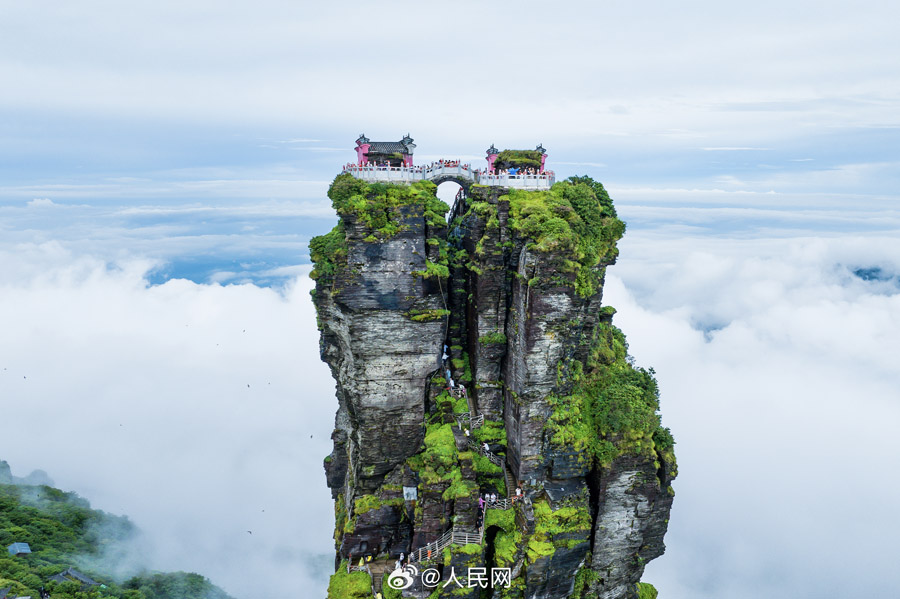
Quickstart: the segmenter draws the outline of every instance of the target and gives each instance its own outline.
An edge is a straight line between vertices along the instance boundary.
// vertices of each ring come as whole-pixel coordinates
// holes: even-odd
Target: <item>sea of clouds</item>
[[[331,554],[332,509],[321,463],[329,451],[335,403],[333,384],[326,366],[319,359],[316,326],[309,295],[311,281],[303,276],[276,290],[250,284],[223,286],[176,279],[150,287],[145,278],[154,263],[138,260],[111,264],[92,257],[73,255],[55,241],[0,250],[0,395],[3,399],[4,457],[19,476],[38,468],[47,470],[58,486],[90,499],[94,507],[129,516],[145,534],[116,567],[121,572],[142,567],[201,572],[239,598],[297,596],[283,587],[323,589],[333,566]]]
[[[675,482],[676,497],[666,542],[670,551],[649,566],[644,579],[656,583],[663,597],[689,598],[828,597],[877,596],[882,589],[898,586],[892,543],[900,528],[890,514],[900,499],[900,483],[891,475],[897,458],[895,426],[900,418],[900,364],[900,240],[895,236],[846,236],[779,239],[647,239],[638,233],[622,243],[622,258],[607,281],[605,300],[620,309],[614,320],[627,334],[631,350],[640,365],[655,367],[660,382],[663,422],[674,431],[681,474]]]
[[[151,286],[147,278],[159,264],[147,258],[110,261],[70,251],[63,243],[48,241],[7,245],[0,250],[0,388],[6,432],[3,456],[20,477],[33,469],[46,469],[60,488],[76,490],[101,509],[129,516],[144,533],[125,566],[199,571],[239,598],[296,596],[284,583],[322,597],[331,568],[332,509],[320,461],[329,452],[335,403],[331,375],[318,357],[318,335],[305,272],[278,286],[224,285],[175,279]],[[861,596],[899,585],[891,548],[900,527],[890,515],[900,499],[900,486],[894,478],[900,378],[900,240],[890,234],[744,238],[662,234],[653,228],[635,229],[622,241],[620,262],[610,269],[604,299],[619,310],[614,321],[625,331],[638,364],[655,368],[661,384],[663,422],[675,432],[680,466],[666,555],[650,565],[646,577],[668,598]]]

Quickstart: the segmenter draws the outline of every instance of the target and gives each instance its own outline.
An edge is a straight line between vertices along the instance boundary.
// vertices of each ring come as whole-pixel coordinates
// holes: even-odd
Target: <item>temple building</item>
[[[387,163],[392,167],[407,166],[413,166],[413,152],[416,146],[408,133],[398,142],[372,142],[363,133],[356,141],[357,146],[358,164],[372,163],[380,165]]]

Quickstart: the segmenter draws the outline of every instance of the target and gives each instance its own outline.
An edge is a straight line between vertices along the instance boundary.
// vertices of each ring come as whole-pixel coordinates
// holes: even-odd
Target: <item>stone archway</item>
[[[474,181],[464,177],[456,175],[439,175],[430,180],[437,185],[447,182],[454,182],[463,188],[467,194]]]

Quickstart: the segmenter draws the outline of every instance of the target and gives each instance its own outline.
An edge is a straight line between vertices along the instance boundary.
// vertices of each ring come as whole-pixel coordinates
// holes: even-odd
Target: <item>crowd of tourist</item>
[[[393,166],[388,162],[374,162],[366,161],[362,163],[347,163],[343,168],[344,171],[362,170],[394,170],[406,172],[419,173],[428,172],[440,168],[455,168],[460,167],[464,170],[472,170],[470,165],[466,163],[462,163],[458,160],[440,160],[426,165],[409,165],[403,164],[399,166]]]
[[[446,168],[460,168],[473,174],[476,181],[482,178],[486,181],[498,181],[504,178],[524,178],[538,177],[553,179],[555,172],[532,167],[526,168],[490,169],[472,169],[470,164],[455,160],[445,160],[441,159],[426,165],[407,165],[393,166],[388,162],[379,162],[347,163],[343,168],[343,172],[363,172],[386,171],[423,175]]]
[[[553,171],[548,171],[536,169],[532,167],[525,169],[512,167],[508,169],[492,170],[484,174],[492,176],[520,176],[518,177],[527,176],[552,176],[554,175]]]

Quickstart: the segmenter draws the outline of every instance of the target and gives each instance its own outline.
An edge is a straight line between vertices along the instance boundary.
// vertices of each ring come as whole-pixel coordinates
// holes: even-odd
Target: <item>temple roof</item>
[[[379,153],[383,154],[400,153],[404,154],[408,153],[408,147],[400,142],[370,142],[368,153]]]
[[[356,141],[358,146],[366,144],[370,145],[366,153],[385,154],[389,154],[398,153],[407,155],[411,155],[416,146],[413,139],[408,133],[398,142],[370,141],[363,133]]]
[[[28,543],[20,542],[15,542],[8,546],[8,553],[12,555],[31,553],[30,547]]]
[[[66,570],[56,575],[49,577],[49,579],[58,582],[65,582],[73,579],[86,585],[93,586],[100,585],[98,583],[86,575],[70,567]]]

